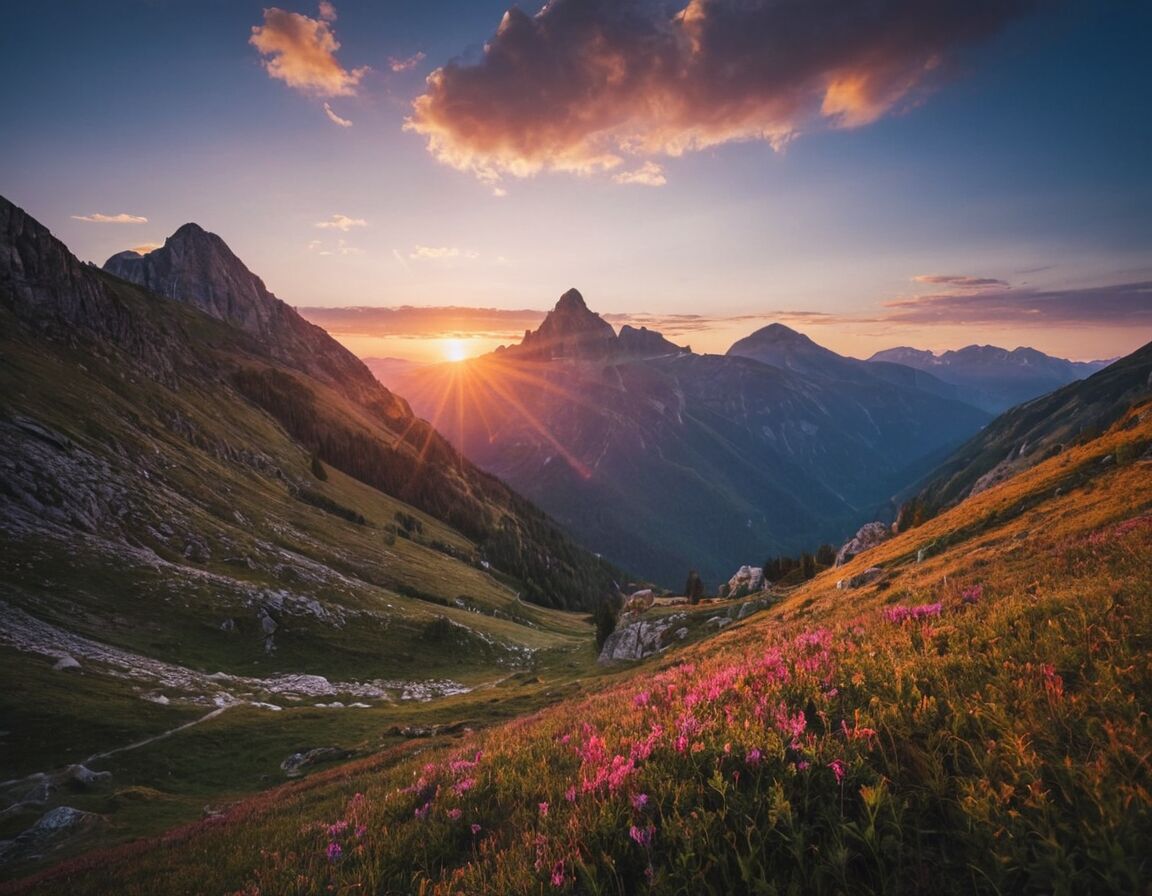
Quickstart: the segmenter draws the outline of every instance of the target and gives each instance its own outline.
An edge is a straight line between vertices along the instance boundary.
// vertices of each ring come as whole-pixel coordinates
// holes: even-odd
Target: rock
[[[837,590],[855,589],[875,582],[883,577],[884,571],[881,567],[871,567],[859,574],[848,578],[844,578],[837,581],[836,586]]]
[[[878,521],[865,524],[859,529],[855,536],[843,545],[837,553],[835,561],[835,566],[841,566],[859,554],[891,538],[891,528],[886,524]]]
[[[297,777],[303,774],[303,770],[318,763],[337,761],[350,758],[352,753],[345,749],[334,747],[322,747],[301,750],[292,754],[281,763],[280,768],[290,777]]]
[[[687,637],[689,633],[689,629],[686,627],[682,627],[677,629],[674,635],[678,640],[683,640]]]
[[[635,592],[627,598],[624,607],[624,612],[637,613],[642,613],[651,607],[655,599],[652,589],[643,589]]]
[[[740,606],[737,618],[739,620],[745,619],[760,609],[758,602],[746,602]]]
[[[93,771],[81,764],[76,764],[68,767],[62,777],[62,781],[76,790],[85,790],[112,777],[112,773],[107,771],[97,772]]]
[[[727,617],[715,616],[706,621],[706,625],[710,626],[714,626],[719,629],[731,624],[733,620]]]
[[[234,619],[230,618],[226,618],[221,623],[219,627],[222,632],[236,632],[236,624]]]
[[[744,565],[730,578],[727,584],[727,597],[739,597],[764,590],[765,580],[762,568]]]
[[[656,653],[662,649],[663,635],[672,628],[672,620],[664,621],[638,621],[615,631],[606,640],[598,658],[598,663],[639,660]]]
[[[184,558],[195,563],[206,563],[211,557],[211,552],[207,546],[202,540],[196,539],[190,539],[186,544],[183,553]]]
[[[82,667],[80,663],[73,657],[69,655],[65,655],[56,662],[52,668],[56,671],[80,671]]]

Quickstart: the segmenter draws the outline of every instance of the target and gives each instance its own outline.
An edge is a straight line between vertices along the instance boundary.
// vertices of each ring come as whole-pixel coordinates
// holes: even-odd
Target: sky
[[[940,350],[971,344],[1028,345],[1071,359],[1116,358],[1152,339],[1152,21],[1152,5],[1134,0],[554,0],[544,8],[485,0],[291,3],[278,7],[232,0],[111,0],[97,4],[40,0],[7,7],[0,42],[0,192],[45,224],[80,257],[98,263],[127,247],[147,251],[189,220],[219,234],[274,293],[329,329],[359,354],[429,360],[475,354],[516,339],[571,286],[612,323],[646,324],[699,351],[719,352],[764,323],[781,320],[836,351],[861,358],[897,344]]]

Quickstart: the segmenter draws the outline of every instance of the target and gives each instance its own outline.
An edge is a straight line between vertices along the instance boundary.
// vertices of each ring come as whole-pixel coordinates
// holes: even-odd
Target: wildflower
[[[454,807],[447,812],[448,818],[454,821],[460,819],[462,815],[462,809]]]
[[[355,832],[355,837],[358,839],[362,839],[367,832],[367,828],[365,824],[361,824],[356,827]]]
[[[841,759],[836,759],[827,765],[832,771],[838,784],[842,783],[846,773],[846,769],[844,764]]]
[[[755,767],[759,765],[762,759],[762,752],[757,748],[753,748],[746,753],[746,764],[750,767]]]
[[[644,809],[647,805],[649,801],[648,794],[643,793],[632,794],[631,801],[633,808],[639,811]]]
[[[474,778],[466,778],[457,782],[453,785],[452,789],[457,795],[461,795],[472,788],[476,783]]]
[[[414,817],[419,820],[423,820],[427,818],[431,807],[431,802],[426,802],[426,803],[414,810]]]
[[[472,823],[470,827],[471,832],[474,836],[478,834],[482,829],[481,825],[477,823]]]
[[[565,793],[565,797],[566,801],[571,802],[575,802],[577,797],[577,791],[575,786],[570,786]]]
[[[643,707],[648,705],[650,701],[650,696],[649,692],[645,691],[636,694],[633,700],[633,705],[638,708]]]
[[[547,816],[548,814],[549,806],[548,802],[541,802],[538,804],[539,814],[542,816]]]
[[[978,584],[963,589],[961,596],[962,603],[967,604],[976,604],[982,599],[983,593],[982,585]]]
[[[636,825],[632,825],[628,834],[632,840],[646,849],[651,845],[652,837],[655,829],[653,825],[649,825],[642,829]]]
[[[349,824],[347,820],[342,820],[328,826],[328,832],[330,837],[336,837],[343,833],[347,830]]]
[[[565,881],[565,870],[563,861],[561,860],[556,862],[553,868],[551,876],[551,882],[554,887],[560,887],[564,885]]]
[[[329,843],[326,852],[328,860],[334,863],[340,859],[343,851],[341,845],[337,842],[334,841]]]

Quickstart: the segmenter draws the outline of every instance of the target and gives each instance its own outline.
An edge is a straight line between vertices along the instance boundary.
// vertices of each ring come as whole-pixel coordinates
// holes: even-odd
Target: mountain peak
[[[588,308],[581,293],[573,288],[564,293],[536,330],[527,332],[521,344],[511,351],[520,357],[547,360],[567,359],[576,360],[601,360],[615,355],[617,348],[617,336],[612,326]]]
[[[576,288],[571,288],[562,295],[555,306],[554,312],[587,312],[588,308],[582,295]]]
[[[207,236],[212,235],[198,224],[194,222],[188,222],[179,227],[169,238],[170,240],[175,239],[185,239],[190,237]]]

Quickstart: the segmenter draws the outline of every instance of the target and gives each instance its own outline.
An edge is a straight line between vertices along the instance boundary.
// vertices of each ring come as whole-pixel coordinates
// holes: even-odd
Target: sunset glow
[[[1148,340],[1152,325],[1138,313],[1142,285],[1152,283],[1152,119],[1142,114],[1152,69],[1142,38],[1152,27],[1147,4],[837,4],[700,2],[638,5],[564,0],[510,10],[504,0],[383,5],[349,1],[276,7],[231,3],[206,11],[167,3],[143,17],[134,3],[19,5],[8,27],[22,38],[3,58],[11,73],[0,84],[10,122],[0,135],[3,189],[83,257],[100,264],[117,252],[158,243],[188,220],[221,235],[275,293],[364,357],[393,357],[427,363],[478,356],[519,340],[567,287],[578,286],[614,327],[646,316],[675,343],[715,353],[768,321],[785,322],[840,353],[860,357],[899,344],[941,351],[979,341],[1079,358],[1118,357]],[[351,307],[411,312],[399,327],[330,314]],[[147,98],[126,106],[141,77],[157,85]],[[30,84],[19,72],[50,72]]]

